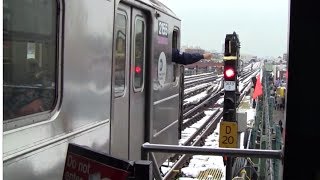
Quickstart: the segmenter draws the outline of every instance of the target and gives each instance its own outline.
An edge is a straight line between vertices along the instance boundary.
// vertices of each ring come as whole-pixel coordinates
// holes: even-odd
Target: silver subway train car
[[[171,10],[156,0],[19,0],[3,0],[3,7],[3,178],[7,180],[16,179],[62,179],[63,171],[68,143],[73,143],[86,146],[122,159],[136,160],[141,159],[141,146],[144,142],[172,144],[178,144],[178,118],[181,111],[181,69],[179,65],[172,62],[172,48],[180,48],[180,32],[181,22]],[[159,163],[166,161],[167,154],[160,154],[156,157]]]

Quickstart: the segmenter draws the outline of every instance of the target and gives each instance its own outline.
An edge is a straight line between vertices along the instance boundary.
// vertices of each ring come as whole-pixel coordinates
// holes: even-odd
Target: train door
[[[129,130],[130,128],[129,137],[129,159],[136,160],[141,158],[141,154],[140,152],[141,146],[144,142],[145,123],[145,95],[146,87],[145,82],[146,62],[146,18],[142,11],[132,8],[131,28],[132,32],[131,51],[131,68],[130,101],[130,115]]]
[[[129,140],[128,141],[129,131],[128,132],[129,124],[129,104],[130,88],[128,91],[129,85],[129,70],[130,36],[130,29],[131,11],[129,7],[119,5],[119,8],[116,13],[114,25],[115,25],[114,32],[115,30],[114,41],[114,53],[113,71],[114,75],[113,80],[114,80],[113,87],[114,96],[113,115],[111,122],[111,151],[111,155],[122,158],[129,158],[128,150],[128,146]]]
[[[114,96],[113,117],[111,123],[111,155],[122,158],[131,159],[140,159],[140,152],[141,146],[144,141],[144,131],[145,87],[145,57],[146,53],[145,49],[146,35],[146,19],[142,12],[134,8],[120,3],[117,10],[115,21],[114,52],[115,52],[113,66],[114,78]]]

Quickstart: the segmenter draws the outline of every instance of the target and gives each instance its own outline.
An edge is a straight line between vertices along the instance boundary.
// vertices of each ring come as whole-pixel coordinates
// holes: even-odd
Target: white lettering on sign
[[[166,76],[166,57],[164,52],[161,52],[158,60],[158,78],[159,84],[163,86],[165,84]]]
[[[168,37],[168,24],[164,22],[160,21],[158,21],[158,34],[159,36],[163,36]]]
[[[235,91],[236,89],[236,82],[234,81],[224,81],[224,90],[227,91]]]
[[[77,164],[76,159],[75,161],[71,155],[70,154],[67,158],[67,166],[73,168],[74,170],[77,166]]]
[[[90,165],[89,163],[77,162],[76,159],[74,159],[72,155],[68,155],[67,160],[67,167],[71,168],[72,169],[76,169],[80,172],[84,173],[85,174],[89,174],[90,169]]]

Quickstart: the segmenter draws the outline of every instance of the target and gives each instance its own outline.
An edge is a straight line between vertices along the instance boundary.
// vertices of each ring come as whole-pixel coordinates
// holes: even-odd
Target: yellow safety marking
[[[237,60],[237,56],[225,56],[224,55],[223,60]]]
[[[222,176],[223,178],[223,173],[221,169],[215,169],[211,168],[204,171],[201,171],[197,177],[197,179],[202,180],[209,180],[207,179],[214,180],[221,180]]]
[[[235,122],[222,121],[220,124],[219,145],[219,147],[228,148],[237,148],[237,139],[238,141],[237,132],[238,130],[237,123]]]

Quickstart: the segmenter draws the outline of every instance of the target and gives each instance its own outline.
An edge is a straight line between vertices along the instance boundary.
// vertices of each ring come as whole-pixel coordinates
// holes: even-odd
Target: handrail
[[[142,145],[142,148],[144,152],[144,153],[153,152],[172,153],[185,154],[196,155],[194,154],[201,155],[206,155],[227,156],[248,157],[270,158],[275,159],[281,159],[283,158],[283,154],[281,150],[272,150],[250,149],[228,148],[223,148],[201,147],[187,146],[175,145],[155,144],[151,144],[147,142]]]

